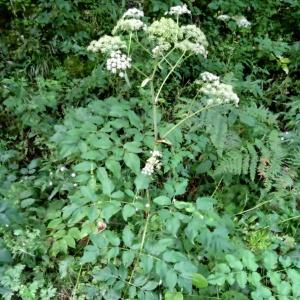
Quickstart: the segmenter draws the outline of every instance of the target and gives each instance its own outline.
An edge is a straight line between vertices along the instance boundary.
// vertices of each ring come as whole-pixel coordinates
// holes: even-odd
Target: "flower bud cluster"
[[[156,46],[152,49],[152,53],[154,57],[157,57],[161,55],[165,52],[169,50],[171,48],[171,44],[166,42],[162,42]]]
[[[206,96],[208,105],[215,104],[223,104],[233,102],[237,107],[239,102],[239,98],[237,95],[233,90],[233,87],[229,84],[221,83],[219,77],[213,74],[208,72],[203,72],[200,76],[202,80],[203,84],[201,88],[200,87],[200,92],[201,92]]]
[[[162,157],[162,154],[157,150],[156,150],[149,152],[151,153],[151,157],[147,159],[147,160],[146,164],[142,170],[142,174],[143,174],[151,176],[154,172],[155,170],[159,170],[161,168],[161,164],[159,160],[160,157]]]
[[[180,5],[171,7],[169,11],[164,14],[167,15],[175,15],[177,16],[185,14],[191,14],[191,11],[188,9],[186,4],[182,5]]]
[[[97,40],[93,40],[87,48],[88,51],[105,53],[108,54],[115,51],[126,48],[126,43],[119,38],[121,37],[115,36],[110,36],[106,35]]]
[[[107,70],[114,74],[118,74],[120,77],[124,77],[126,69],[130,68],[131,66],[131,58],[124,54],[119,50],[111,53],[110,57],[107,61]]]

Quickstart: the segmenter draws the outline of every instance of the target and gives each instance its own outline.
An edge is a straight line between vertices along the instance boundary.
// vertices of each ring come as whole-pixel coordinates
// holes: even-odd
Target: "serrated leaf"
[[[139,157],[136,154],[132,153],[125,153],[124,157],[124,161],[127,167],[128,167],[137,175],[141,174],[140,173],[140,161]]]

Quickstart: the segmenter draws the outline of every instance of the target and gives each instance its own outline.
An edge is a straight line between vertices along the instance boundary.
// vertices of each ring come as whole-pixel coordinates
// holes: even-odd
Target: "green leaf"
[[[122,212],[122,214],[125,221],[127,221],[128,218],[132,216],[136,213],[136,211],[135,207],[131,204],[127,204],[123,207]]]
[[[147,284],[143,286],[142,289],[143,290],[153,290],[158,286],[158,282],[152,281],[150,281],[146,283]]]
[[[267,270],[271,270],[276,268],[278,259],[278,255],[275,252],[271,251],[265,251],[264,256],[263,254],[263,259],[264,265]]]
[[[25,208],[30,206],[35,203],[35,199],[31,198],[27,198],[29,199],[22,200],[20,204],[21,208]]]
[[[225,300],[249,300],[249,298],[239,292],[235,291],[228,291],[222,294],[222,298],[220,299]]]
[[[9,263],[13,260],[12,259],[10,252],[6,249],[5,248],[3,249],[4,248],[0,249],[0,263]]]
[[[171,292],[166,292],[164,298],[165,296],[164,300],[183,300],[184,298],[182,293],[180,292],[173,293]]]
[[[82,195],[88,200],[94,202],[97,200],[97,197],[93,189],[89,186],[81,186],[80,189]]]
[[[258,267],[258,266],[255,261],[255,257],[253,253],[251,251],[247,250],[243,250],[242,253],[242,261],[245,267],[252,271],[256,271]]]
[[[140,265],[143,269],[146,274],[149,274],[151,271],[153,267],[153,259],[152,257],[147,255],[143,255],[141,258]]]
[[[105,168],[101,167],[97,169],[97,177],[100,181],[102,186],[102,189],[103,193],[109,196],[110,196],[114,189],[114,185],[112,181],[110,180],[106,171]]]
[[[244,271],[240,271],[242,272],[237,272],[236,274],[236,278],[237,282],[240,287],[240,288],[244,289],[246,287],[247,281],[247,273]]]
[[[170,198],[169,198],[165,196],[158,196],[160,197],[156,197],[153,201],[155,203],[161,206],[166,206],[171,204],[171,202]]]
[[[206,278],[202,275],[198,273],[193,273],[192,276],[192,281],[193,285],[199,288],[206,288],[208,286],[208,282]]]
[[[236,270],[243,270],[243,264],[234,256],[229,254],[225,256],[227,261],[228,262],[230,267]]]
[[[139,142],[126,142],[128,143],[124,144],[124,148],[129,152],[134,153],[141,153],[142,151],[143,150],[139,147],[141,147],[141,143]]]
[[[91,245],[89,245],[85,247],[84,253],[82,259],[81,257],[81,262],[82,264],[89,263],[95,263],[97,258],[100,254],[100,253],[99,249],[95,246]]]
[[[86,161],[82,162],[74,166],[74,170],[78,172],[87,172],[95,169],[96,167],[95,163],[89,161]]]
[[[135,257],[135,253],[134,252],[129,250],[130,251],[124,251],[122,254],[122,261],[125,267],[128,268],[133,262]]]
[[[107,221],[120,210],[120,206],[121,206],[120,202],[114,201],[115,202],[110,202],[103,208],[102,213],[103,218]]]
[[[125,245],[128,247],[130,247],[131,246],[133,241],[134,235],[130,228],[127,226],[126,226],[123,231],[122,237]]]
[[[108,170],[111,171],[114,177],[119,178],[121,177],[121,166],[119,162],[114,160],[113,160],[109,159],[111,160],[106,160],[105,165]]]
[[[177,281],[177,276],[176,272],[171,269],[167,271],[165,278],[165,284],[167,288],[168,286],[168,289],[173,290],[173,289],[176,285]]]
[[[144,174],[140,173],[140,175],[139,173],[135,179],[134,183],[136,187],[136,188],[138,191],[142,189],[147,189],[149,187],[150,181],[151,181],[150,176],[148,176]]]
[[[124,161],[127,167],[128,167],[137,175],[141,174],[140,173],[140,161],[139,157],[136,154],[132,153],[125,153],[124,157]]]
[[[172,250],[170,250],[163,253],[163,259],[167,262],[178,263],[176,262],[186,261],[187,259],[185,255],[180,252]]]

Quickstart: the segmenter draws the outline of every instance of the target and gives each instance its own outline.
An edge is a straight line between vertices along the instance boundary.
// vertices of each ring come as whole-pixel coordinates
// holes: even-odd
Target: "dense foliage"
[[[300,299],[300,237],[299,220],[300,198],[300,38],[299,34],[300,2],[295,0],[242,1],[238,0],[186,1],[186,6],[176,0],[115,1],[71,0],[0,0],[0,163],[0,299],[166,299],[224,299],[285,300]]]

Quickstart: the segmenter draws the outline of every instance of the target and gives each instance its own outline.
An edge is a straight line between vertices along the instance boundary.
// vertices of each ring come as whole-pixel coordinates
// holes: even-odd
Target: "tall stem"
[[[186,121],[192,117],[210,108],[215,107],[220,105],[222,104],[217,104],[213,105],[208,105],[204,107],[203,107],[195,112],[189,115],[180,121],[165,133],[162,138],[166,138],[171,132],[181,125]]]
[[[150,85],[151,92],[152,98],[152,110],[153,124],[154,136],[154,140],[156,141],[158,137],[157,119],[157,105],[155,99],[154,91],[153,80],[151,80]]]

